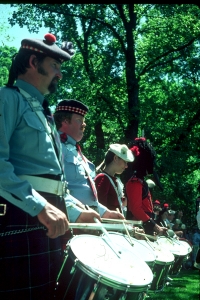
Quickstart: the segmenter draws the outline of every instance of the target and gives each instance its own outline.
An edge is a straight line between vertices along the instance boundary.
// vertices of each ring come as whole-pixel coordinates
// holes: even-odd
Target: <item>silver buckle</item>
[[[64,196],[66,192],[66,181],[62,181],[62,192]]]
[[[6,204],[0,204],[0,216],[5,216],[6,212]]]
[[[62,183],[63,187],[63,197],[65,194],[69,194],[68,185],[67,181],[63,181]]]

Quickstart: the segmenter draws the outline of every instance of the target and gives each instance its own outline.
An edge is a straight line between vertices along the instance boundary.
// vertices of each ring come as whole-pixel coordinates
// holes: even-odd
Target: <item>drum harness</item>
[[[118,202],[120,207],[121,211],[123,214],[124,216],[124,210],[122,206],[122,200],[121,200],[123,196],[123,194],[122,189],[124,188],[120,188],[120,184],[121,185],[123,184],[121,183],[119,178],[116,178],[117,186],[115,184],[111,177],[106,173],[104,171],[102,174],[106,175],[106,176],[109,180],[113,187],[117,195]]]

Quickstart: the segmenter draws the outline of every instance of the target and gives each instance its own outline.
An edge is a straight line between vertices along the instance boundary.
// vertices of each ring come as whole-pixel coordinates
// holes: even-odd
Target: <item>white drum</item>
[[[165,250],[156,242],[148,242],[145,240],[138,240],[132,237],[130,242],[130,238],[126,235],[119,233],[113,232],[109,232],[109,234],[113,242],[114,242],[120,247],[125,247],[125,249],[130,249],[134,256],[138,256],[148,264],[152,271],[154,277],[150,287],[150,290],[158,291],[163,289],[165,285],[168,273],[174,261],[174,255],[169,251]]]
[[[77,282],[81,282],[80,277],[83,278],[87,277],[92,287],[85,299],[90,299],[101,300],[106,299],[133,300],[135,299],[140,300],[144,299],[146,293],[153,279],[153,273],[147,264],[140,257],[135,255],[133,256],[130,250],[115,244],[106,236],[96,236],[84,234],[72,238],[67,245],[67,256],[65,260],[66,268],[71,275],[66,276],[71,280],[67,280],[70,282],[66,289],[64,297],[61,299],[70,299],[71,290],[75,284],[77,289]],[[76,278],[75,274],[78,270],[79,277]]]
[[[158,242],[162,249],[166,249],[170,251],[174,256],[175,257],[174,262],[169,272],[170,275],[178,275],[182,267],[182,266],[184,259],[188,256],[189,246],[177,239],[163,236],[159,236],[161,237],[158,237]]]
[[[154,267],[153,265],[152,271],[154,275],[154,278],[150,288],[150,290],[157,291],[161,290],[165,287],[168,275],[170,270],[173,265],[175,257],[174,256],[170,251],[160,246],[158,242],[154,242],[142,240],[140,242],[153,251],[156,257]]]
[[[179,241],[178,241],[184,248],[185,246],[188,255],[191,253],[193,248],[191,244],[188,240],[183,238],[179,238]]]
[[[125,252],[127,248],[127,250],[132,252],[135,255],[139,257],[140,257],[141,260],[145,261],[148,265],[149,267],[153,267],[155,262],[156,256],[153,250],[148,247],[144,244],[141,243],[141,240],[138,240],[132,237],[130,239],[129,236],[121,233],[116,232],[112,232],[108,231],[109,235],[113,242],[118,245],[118,247],[124,248]]]

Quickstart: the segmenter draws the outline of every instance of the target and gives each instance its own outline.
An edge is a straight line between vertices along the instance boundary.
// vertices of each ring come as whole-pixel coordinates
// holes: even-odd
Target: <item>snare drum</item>
[[[148,264],[152,271],[154,277],[149,290],[158,291],[164,288],[169,270],[174,262],[174,255],[169,251],[161,249],[161,248],[157,242],[148,242],[145,240],[138,240],[131,237],[131,243],[128,236],[126,235],[114,232],[108,232],[111,238],[118,246],[125,247],[125,249],[129,249],[133,254],[138,256]]]
[[[168,275],[171,268],[174,262],[175,257],[174,256],[171,252],[166,249],[163,249],[156,241],[154,242],[142,240],[140,240],[141,243],[150,248],[154,252],[156,257],[154,266],[152,269],[153,275],[154,273],[154,278],[150,288],[150,290],[155,291],[161,291],[165,287],[167,280]]]
[[[69,282],[66,282],[66,289],[64,295],[61,299],[65,300],[74,299],[90,299],[101,300],[105,299],[114,300],[140,300],[144,299],[146,293],[153,279],[153,273],[147,264],[139,257],[133,256],[131,252],[123,248],[116,245],[102,236],[85,235],[76,236],[71,239],[66,246],[66,252],[67,254],[64,268],[69,272],[68,276]],[[90,283],[91,289],[83,294],[86,296],[79,298],[69,298],[75,285],[78,291],[79,288],[77,282],[81,282],[80,277],[84,278],[87,277]],[[77,273],[79,278],[78,279],[76,273]]]
[[[178,275],[182,267],[183,262],[186,257],[187,257],[188,253],[188,246],[187,248],[184,242],[184,244],[177,239],[165,237],[166,236],[160,236],[159,238],[158,236],[158,241],[159,245],[165,249],[169,250],[174,256],[174,262],[172,266],[169,271],[169,274],[172,275]]]
[[[179,243],[182,244],[183,247],[185,247],[187,251],[187,255],[188,255],[192,252],[193,248],[192,244],[186,239],[182,238],[179,238]]]

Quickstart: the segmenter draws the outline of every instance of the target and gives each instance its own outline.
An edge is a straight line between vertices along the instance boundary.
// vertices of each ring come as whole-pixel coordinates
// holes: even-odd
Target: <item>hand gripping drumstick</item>
[[[144,233],[140,233],[136,231],[134,232],[137,234],[143,236],[149,239],[151,239],[155,241],[157,241],[157,236],[149,235]]]
[[[101,230],[102,228],[102,227],[107,230],[114,231],[123,231],[125,230],[123,224],[102,224],[100,221],[100,224],[92,223],[69,223],[69,228],[91,230]],[[136,232],[137,234],[148,237],[148,238],[153,240],[155,241],[157,240],[157,236],[148,235],[143,233]],[[129,231],[135,231],[133,227],[132,226],[127,224],[128,225],[126,225]],[[121,221],[120,219],[119,221]]]
[[[123,223],[123,225],[126,224],[126,226],[129,231],[133,231],[137,234],[148,238],[154,241],[157,241],[157,236],[150,235],[143,233],[138,232],[131,226],[134,225],[142,225],[143,223],[143,221],[137,221],[117,219],[111,219],[101,218],[102,222],[111,223]],[[118,228],[115,228],[115,230],[118,230]],[[120,226],[119,229],[121,229],[122,230]]]

